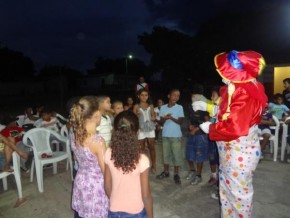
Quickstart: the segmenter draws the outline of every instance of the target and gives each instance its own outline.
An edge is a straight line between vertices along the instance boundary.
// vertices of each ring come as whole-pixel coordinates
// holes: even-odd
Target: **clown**
[[[219,177],[220,181],[220,197],[222,217],[237,217],[242,218],[251,217],[253,192],[252,178],[260,157],[260,146],[258,134],[258,126],[267,101],[267,97],[264,92],[264,87],[255,79],[261,72],[265,65],[262,55],[254,51],[246,51],[242,52],[232,51],[231,52],[218,54],[215,58],[215,63],[218,72],[226,85],[220,89],[221,99],[217,123],[212,124],[207,122],[200,125],[204,132],[208,132],[211,140],[217,141],[219,153],[220,161]]]

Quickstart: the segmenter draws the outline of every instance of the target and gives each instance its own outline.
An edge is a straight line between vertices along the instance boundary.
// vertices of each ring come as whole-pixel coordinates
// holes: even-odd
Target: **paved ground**
[[[8,191],[3,192],[3,186],[0,187],[0,217],[11,218],[26,218],[30,217],[45,218],[66,218],[73,217],[73,213],[70,207],[71,195],[71,182],[69,178],[69,173],[64,170],[64,162],[59,166],[59,172],[56,176],[52,174],[52,169],[46,169],[44,176],[44,193],[39,194],[35,179],[32,184],[29,181],[29,175],[24,173],[22,175],[23,195],[28,198],[27,203],[17,208],[13,208],[17,196],[16,187],[12,176],[10,175]],[[215,192],[215,187],[207,187],[206,183],[210,174],[208,162],[204,167],[203,178],[203,182],[197,186],[193,187],[186,180],[182,178],[182,185],[178,186],[174,184],[172,176],[164,181],[159,181],[155,179],[155,175],[150,175],[152,193],[154,200],[154,214],[156,218],[215,218],[219,217],[219,206],[217,201],[210,198],[210,194]],[[253,218],[283,218],[290,217],[290,164],[279,162],[273,162],[270,155],[266,155],[268,157],[259,164],[255,175],[254,182],[255,193],[254,198],[254,205]],[[183,178],[187,175],[187,166],[185,161],[181,174]],[[162,171],[162,165],[160,159],[158,160],[158,172]],[[161,144],[156,145],[159,157],[161,154]]]

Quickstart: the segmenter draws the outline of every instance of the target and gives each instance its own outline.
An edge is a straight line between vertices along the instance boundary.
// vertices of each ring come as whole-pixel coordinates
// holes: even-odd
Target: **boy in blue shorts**
[[[168,100],[169,98],[168,104],[161,106],[160,111],[160,123],[163,125],[162,134],[163,154],[164,170],[161,174],[157,176],[157,179],[163,179],[169,177],[169,165],[173,160],[174,170],[174,180],[176,184],[181,184],[179,173],[179,169],[183,162],[182,157],[181,140],[182,134],[181,129],[181,125],[184,119],[184,114],[183,107],[177,103],[180,97],[180,91],[177,89],[172,89],[168,95]]]
[[[202,175],[203,162],[208,161],[208,156],[209,142],[208,135],[203,132],[199,127],[200,124],[206,121],[210,120],[209,112],[202,110],[204,102],[200,101],[195,101],[192,105],[192,109],[190,117],[189,133],[187,137],[186,152],[186,158],[188,161],[190,170],[186,178],[187,180],[191,180],[190,185],[196,185],[202,181],[201,173]],[[195,162],[196,164],[196,176],[195,173]]]

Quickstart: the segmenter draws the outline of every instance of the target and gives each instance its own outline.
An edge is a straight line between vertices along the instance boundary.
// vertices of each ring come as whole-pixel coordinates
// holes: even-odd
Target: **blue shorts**
[[[208,160],[209,141],[208,136],[209,135],[203,134],[201,135],[190,135],[187,137],[186,152],[186,159],[198,163],[203,162]]]
[[[215,141],[213,141],[209,140],[209,159],[210,165],[214,165],[218,164],[218,159],[219,161],[217,146]]]
[[[108,218],[147,218],[147,215],[145,209],[143,209],[140,213],[136,214],[131,214],[124,212],[113,212],[109,210],[108,214]]]
[[[6,160],[5,156],[3,152],[0,152],[0,170],[1,172],[6,164]]]

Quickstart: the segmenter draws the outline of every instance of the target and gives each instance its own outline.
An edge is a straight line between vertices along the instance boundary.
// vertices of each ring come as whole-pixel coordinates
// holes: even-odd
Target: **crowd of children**
[[[154,174],[157,170],[156,166],[157,158],[162,158],[163,171],[155,177],[160,180],[170,177],[170,166],[173,166],[173,179],[176,184],[181,185],[180,169],[184,161],[184,155],[188,163],[188,175],[183,179],[188,180],[188,184],[197,185],[202,181],[203,162],[209,161],[211,173],[208,185],[218,185],[218,149],[215,141],[211,141],[207,132],[201,129],[200,125],[208,121],[212,123],[216,122],[221,99],[218,87],[214,87],[211,92],[211,100],[207,99],[201,86],[195,85],[192,90],[190,102],[185,114],[182,104],[178,104],[181,92],[177,89],[171,89],[167,96],[167,101],[165,105],[163,99],[156,99],[156,105],[153,105],[148,86],[143,89],[139,87],[136,93],[136,102],[133,97],[129,97],[124,101],[116,100],[111,104],[110,96],[85,96],[75,102],[71,108],[69,121],[71,145],[78,166],[73,188],[72,207],[75,211],[75,217],[125,217],[129,214],[141,217],[153,217],[153,203],[149,183],[149,172]],[[28,157],[29,150],[21,145],[21,138],[24,130],[16,124],[17,119],[8,117],[1,122],[6,126],[0,133],[0,149],[1,171],[12,171],[10,164],[13,150],[17,152],[22,158],[24,162]],[[290,92],[290,77],[283,81],[285,89],[282,94],[278,93],[273,96],[273,101],[270,100],[259,125],[259,134],[262,138],[260,144],[262,151],[267,147],[271,133],[270,125],[274,125],[272,115],[283,121],[289,116]],[[52,111],[44,109],[37,114],[32,114],[32,107],[26,107],[25,112],[25,120],[24,125],[33,125],[37,127],[44,127],[59,131],[62,124]],[[188,124],[186,133],[185,156],[182,152],[182,126],[185,120]],[[163,157],[157,157],[155,146],[158,140],[162,141]],[[150,158],[144,155],[148,152]]]

